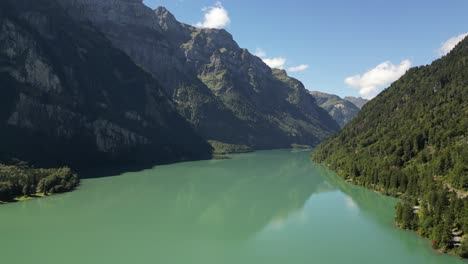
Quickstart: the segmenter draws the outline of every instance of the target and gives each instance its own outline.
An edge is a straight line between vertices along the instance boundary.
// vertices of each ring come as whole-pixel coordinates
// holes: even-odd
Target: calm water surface
[[[216,160],[184,163],[157,167],[149,170],[128,173],[112,177],[84,180],[77,191],[32,201],[0,206],[0,263],[16,264],[109,263],[141,264],[150,263],[175,264],[268,263],[294,264],[305,263],[351,263],[468,264],[458,258],[435,254],[430,248],[429,242],[393,226],[395,200],[345,183],[333,173],[310,162],[308,152],[280,151],[267,151],[233,156],[231,160]]]

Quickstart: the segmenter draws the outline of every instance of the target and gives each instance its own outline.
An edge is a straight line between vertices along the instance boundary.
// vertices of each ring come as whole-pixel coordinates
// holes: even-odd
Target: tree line
[[[33,168],[24,164],[14,165],[0,165],[0,200],[6,202],[13,201],[15,198],[23,196],[28,197],[39,193],[44,195],[65,192],[73,190],[79,183],[78,175],[66,167],[49,169]]]

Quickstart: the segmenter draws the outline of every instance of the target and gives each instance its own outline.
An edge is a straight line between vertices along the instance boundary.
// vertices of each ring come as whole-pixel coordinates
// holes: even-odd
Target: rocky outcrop
[[[160,84],[140,68],[124,53],[117,49],[97,30],[89,23],[77,23],[53,0],[3,0],[0,5],[0,82],[2,86],[2,95],[0,99],[0,159],[4,162],[14,158],[46,166],[68,165],[79,167],[115,162],[160,162],[206,158],[210,156],[211,148],[177,112]],[[158,24],[147,23],[147,27],[154,31],[159,28]],[[128,19],[119,16],[121,23],[128,23]],[[137,4],[139,1],[126,1],[127,4]],[[136,5],[135,13],[140,12]]]
[[[168,10],[162,7],[152,11],[140,1],[108,0],[63,0],[60,1],[73,16],[85,22],[89,20],[109,38],[115,46],[126,52],[133,60],[160,81],[174,101],[179,113],[185,117],[205,139],[214,140],[231,144],[244,144],[258,149],[282,147],[287,147],[294,143],[314,145],[338,129],[338,125],[318,106],[301,84],[294,87],[276,77],[272,70],[259,59],[237,45],[232,36],[226,30],[200,29],[178,22]]]

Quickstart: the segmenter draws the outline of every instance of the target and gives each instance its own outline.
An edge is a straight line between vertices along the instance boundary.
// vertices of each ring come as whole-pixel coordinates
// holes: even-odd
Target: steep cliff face
[[[124,53],[117,49],[97,30],[90,23],[77,23],[53,0],[5,0],[0,3],[0,81],[3,90],[0,99],[0,157],[3,161],[14,158],[48,166],[68,164],[77,167],[113,162],[157,162],[205,158],[210,156],[211,148],[177,112],[158,82],[140,68]]]
[[[277,78],[270,68],[246,50],[240,48],[229,33],[224,30],[200,29],[178,22],[170,12],[164,8],[152,10],[143,5],[141,1],[106,0],[102,1],[92,0],[64,0],[60,2],[77,17],[84,21],[89,19],[119,48],[126,52],[134,61],[162,82],[167,91],[172,97],[180,113],[207,139],[236,144],[245,144],[258,149],[288,146],[293,143],[314,145],[338,129],[337,125],[315,102],[305,91],[302,84],[292,88],[287,82]],[[298,99],[302,104],[290,99],[301,94],[306,99]]]
[[[162,84],[166,92],[172,99],[180,114],[191,123],[196,130],[207,139],[215,139],[226,142],[239,142],[246,141],[247,134],[239,131],[248,131],[249,128],[236,117],[223,104],[197,77],[194,69],[187,66],[185,62],[185,56],[178,46],[173,44],[175,40],[163,33],[163,29],[160,25],[162,18],[156,16],[155,12],[147,7],[141,1],[107,0],[62,0],[58,2],[68,10],[68,12],[83,23],[90,21],[101,30],[114,46],[122,50],[130,56],[136,64],[142,67]]]
[[[316,100],[319,105],[327,111],[338,124],[342,127],[350,121],[355,115],[359,113],[360,108],[353,103],[345,99],[343,99],[336,95],[319,92],[315,91],[311,91],[310,93]]]

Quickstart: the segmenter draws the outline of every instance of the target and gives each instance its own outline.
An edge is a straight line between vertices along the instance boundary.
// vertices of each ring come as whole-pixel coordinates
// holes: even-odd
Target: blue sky
[[[153,8],[164,6],[172,12],[180,22],[195,25],[217,25],[205,22],[205,15],[217,8],[227,13],[228,19],[214,15],[214,19],[221,19],[221,26],[230,32],[241,47],[248,48],[253,54],[260,50],[267,54],[262,57],[287,69],[290,75],[302,81],[309,90],[317,90],[336,94],[343,96],[347,95],[372,97],[412,66],[427,64],[442,55],[439,49],[443,43],[453,37],[460,36],[447,44],[449,48],[461,38],[461,34],[468,32],[468,0],[447,0],[443,1],[423,0],[354,0],[326,0],[321,1],[305,0],[276,1],[270,0],[225,0],[221,1],[211,0],[145,0],[145,4]],[[286,63],[282,64],[283,60],[270,60],[274,58],[286,58]]]

